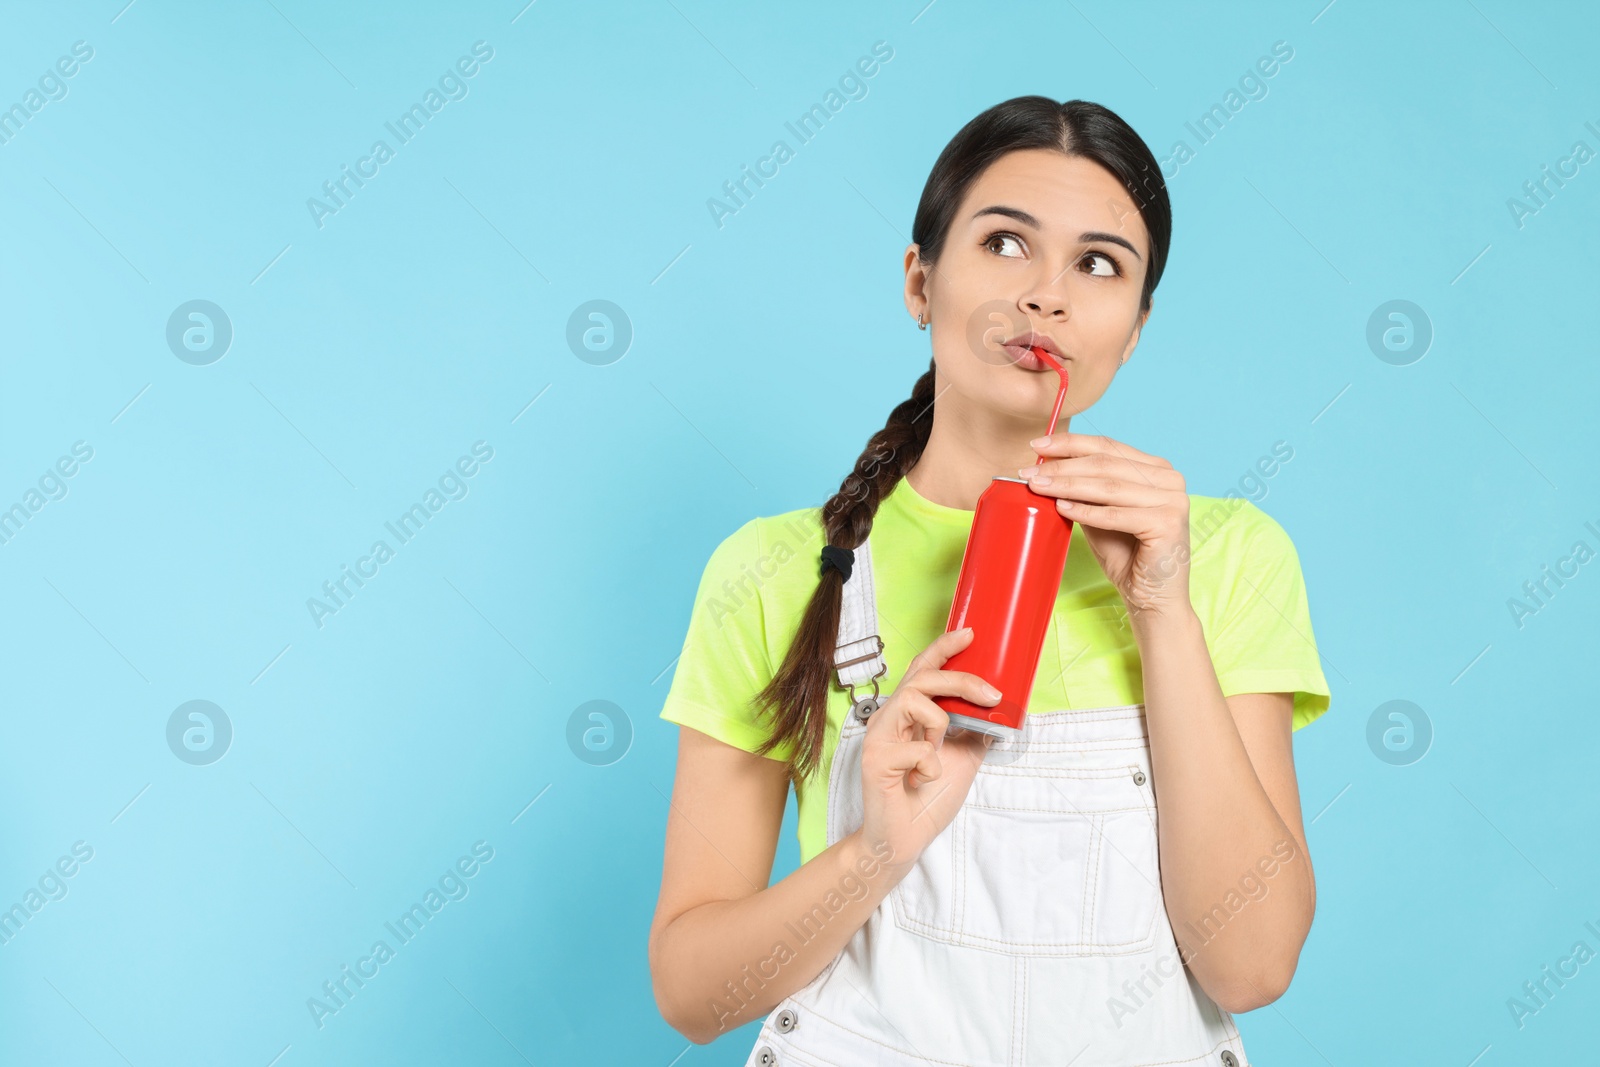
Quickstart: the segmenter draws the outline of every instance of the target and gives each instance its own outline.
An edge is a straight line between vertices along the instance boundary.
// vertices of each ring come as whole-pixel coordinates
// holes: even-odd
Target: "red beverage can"
[[[1006,739],[1020,736],[1045,637],[1057,599],[1071,537],[1073,521],[1060,514],[1054,498],[1034,492],[1023,479],[996,476],[977,503],[945,632],[971,626],[975,632],[969,645],[948,660],[943,669],[973,673],[1001,691],[1002,699],[994,707],[977,705],[956,696],[935,696],[932,700],[950,716],[952,730],[958,727]]]

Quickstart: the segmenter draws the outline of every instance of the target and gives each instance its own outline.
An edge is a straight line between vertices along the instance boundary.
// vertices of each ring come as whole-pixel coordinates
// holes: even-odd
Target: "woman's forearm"
[[[678,916],[660,932],[652,953],[651,968],[658,1006],[669,1023],[696,1044],[705,1044],[728,1031],[767,1014],[786,997],[804,987],[832,961],[908,870],[867,847],[858,830],[821,852],[778,883],[743,898],[702,904]]]
[[[1314,883],[1309,858],[1259,780],[1220,687],[1199,620],[1193,613],[1176,618],[1151,619],[1136,627],[1144,670],[1144,693],[1153,776],[1158,786],[1158,826],[1162,881],[1168,915],[1191,972],[1211,996],[1230,1011],[1248,1011],[1276,999],[1287,985],[1312,922]],[[1242,896],[1241,886],[1262,888],[1260,895]]]

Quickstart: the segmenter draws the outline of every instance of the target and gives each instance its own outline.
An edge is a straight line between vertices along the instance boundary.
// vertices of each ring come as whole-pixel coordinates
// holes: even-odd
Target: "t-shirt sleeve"
[[[757,582],[752,580],[760,555],[758,520],[752,519],[718,544],[702,572],[686,635],[660,718],[699,731],[752,754],[770,736],[770,720],[754,699],[772,678],[774,670],[767,652],[764,615]],[[765,754],[775,760],[787,759],[792,746],[786,743]]]
[[[1292,729],[1298,730],[1321,716],[1330,706],[1331,694],[1320,663],[1311,622],[1306,588],[1296,548],[1281,524],[1247,500],[1237,518],[1245,529],[1220,601],[1222,619],[1209,639],[1213,663],[1224,696],[1255,692],[1288,692],[1293,694]]]

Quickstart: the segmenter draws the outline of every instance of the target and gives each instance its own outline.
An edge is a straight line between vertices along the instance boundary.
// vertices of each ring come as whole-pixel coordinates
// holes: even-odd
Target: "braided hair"
[[[805,778],[815,771],[821,757],[826,721],[826,698],[832,676],[845,577],[836,567],[824,568],[817,589],[809,601],[785,661],[757,700],[776,707],[776,728],[757,752],[763,756],[787,740],[798,742],[790,771],[792,781]],[[872,436],[839,490],[821,508],[825,544],[855,550],[867,539],[878,505],[920,457],[931,433],[935,375],[933,361],[914,385],[911,397],[894,407],[885,426]]]

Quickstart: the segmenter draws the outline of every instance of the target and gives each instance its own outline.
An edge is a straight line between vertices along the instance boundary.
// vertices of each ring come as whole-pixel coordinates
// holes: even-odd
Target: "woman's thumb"
[[[941,669],[949,659],[969,644],[974,632],[972,627],[968,626],[942,634],[929,646],[924,655],[926,665],[934,669]]]

